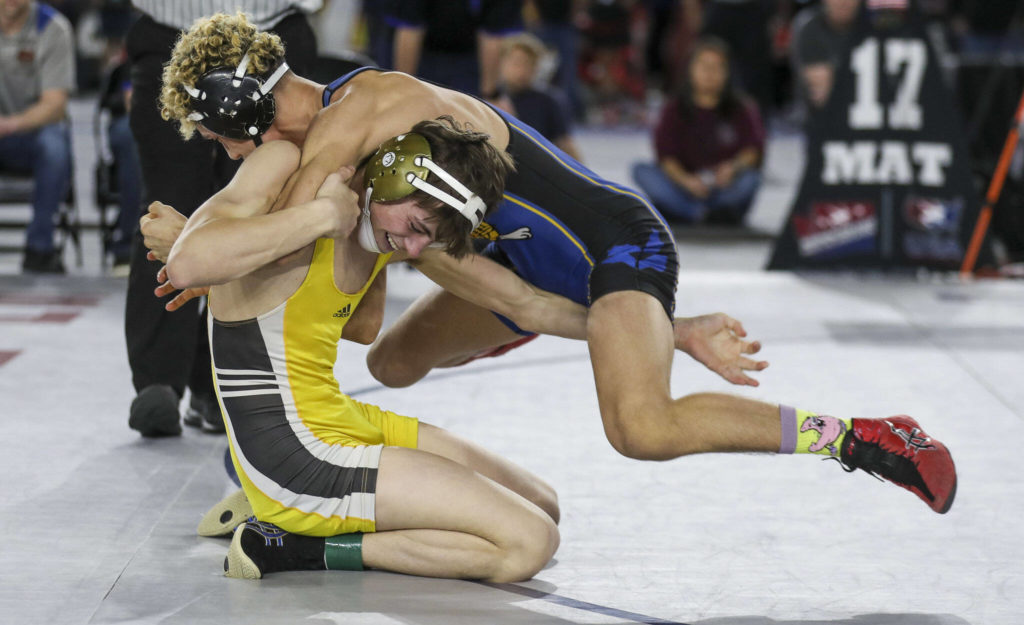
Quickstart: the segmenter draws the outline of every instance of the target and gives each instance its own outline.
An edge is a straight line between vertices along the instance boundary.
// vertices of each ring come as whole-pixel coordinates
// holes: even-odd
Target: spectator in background
[[[119,202],[119,210],[109,252],[113,255],[112,276],[127,277],[129,273],[133,234],[138,225],[142,200],[142,180],[137,147],[131,132],[128,115],[131,96],[130,65],[123,51],[120,57],[113,60],[114,65],[105,81],[105,88],[101,96],[101,107],[109,111],[108,140],[116,174],[116,189]]]
[[[718,37],[728,44],[732,52],[732,74],[738,85],[755,100],[763,117],[767,116],[772,109],[774,96],[773,89],[772,49],[769,31],[776,0],[685,0],[692,5],[700,5],[701,23],[700,34]]]
[[[848,43],[848,38],[856,20],[861,0],[822,0],[821,4],[805,9],[796,15],[793,22],[791,48],[793,72],[796,78],[798,95],[810,115],[824,106],[832,87],[835,70]]]
[[[703,37],[695,44],[688,68],[688,80],[683,82],[679,95],[667,101],[654,132],[657,164],[639,163],[634,166],[633,177],[655,205],[668,219],[686,223],[708,222],[740,225],[762,181],[759,170],[764,148],[764,129],[756,105],[730,85],[728,45],[714,37]]]
[[[538,64],[548,51],[539,39],[526,32],[506,38],[503,43],[500,66],[500,98],[496,101],[499,105],[508,103],[512,106],[503,106],[508,112],[535,129],[559,148],[577,160],[581,160],[579,152],[570,134],[570,122],[565,112],[565,107],[549,89],[537,85],[537,74]]]
[[[645,105],[646,87],[640,51],[633,41],[633,24],[637,14],[636,7],[627,0],[603,0],[590,4],[586,12],[580,19],[584,45],[581,55],[580,73],[581,83],[587,89],[588,103],[594,113],[604,124],[612,126],[623,123],[644,122],[646,110]]]
[[[522,30],[522,0],[403,0],[392,5],[389,22],[395,27],[393,69],[400,71],[467,93],[493,100],[497,97],[498,69],[502,39],[507,35]]]
[[[1020,0],[960,0],[954,3],[954,27],[959,35],[960,51],[965,54],[980,55],[1008,52],[1020,53],[1024,51],[1024,33],[1021,29],[1024,16],[1024,7]]]
[[[574,21],[575,15],[582,10],[588,0],[525,0],[524,15],[529,15],[528,29],[557,54],[557,63],[552,82],[566,97],[570,116],[578,120],[585,118],[585,108],[578,81],[579,34]]]
[[[187,310],[172,313],[165,310],[163,302],[153,296],[154,282],[160,263],[148,261],[142,237],[136,230],[133,240],[126,300],[125,333],[133,384],[138,393],[130,408],[129,426],[145,436],[164,436],[181,434],[179,403],[186,386],[192,391],[185,424],[223,432],[223,422],[213,390],[205,320],[198,301],[189,302]],[[144,14],[133,23],[125,39],[131,63],[132,98],[129,113],[130,126],[139,152],[146,204],[158,198],[187,216],[231,179],[237,167],[215,143],[195,139],[184,142],[173,123],[161,119],[157,106],[164,66],[182,29],[189,28],[196,19],[216,13],[224,4],[218,0],[194,0],[185,4],[160,0],[134,0],[134,5]],[[297,73],[308,74],[316,57],[316,39],[305,13],[320,9],[321,0],[239,0],[235,3],[257,26],[278,33],[288,46],[287,62]]]
[[[70,135],[65,121],[68,98],[75,86],[74,53],[72,29],[67,19],[50,6],[30,0],[3,0],[0,4],[0,169],[23,173],[32,173],[34,177],[33,215],[26,234],[26,244],[22,268],[27,273],[64,273],[65,269],[54,241],[54,217],[71,184],[71,150]]]

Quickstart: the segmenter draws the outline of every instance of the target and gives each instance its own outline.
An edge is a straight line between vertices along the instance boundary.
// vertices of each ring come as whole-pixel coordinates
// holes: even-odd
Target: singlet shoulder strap
[[[356,69],[336,79],[324,87],[322,98],[322,106],[327,108],[335,91],[342,86],[353,77],[358,74],[368,70],[375,70],[379,71],[379,67],[365,66]]]

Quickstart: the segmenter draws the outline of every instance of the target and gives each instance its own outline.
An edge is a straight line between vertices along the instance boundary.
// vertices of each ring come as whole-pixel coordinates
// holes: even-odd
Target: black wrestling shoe
[[[145,387],[141,390],[133,401],[130,408],[129,427],[139,432],[143,437],[154,437],[177,436],[181,434],[182,430],[179,420],[179,397],[171,386],[158,384]]]
[[[184,424],[191,427],[201,428],[205,432],[217,434],[225,433],[224,422],[218,401],[214,395],[199,395],[192,393],[188,408],[183,419]]]
[[[258,521],[253,517],[236,529],[227,555],[224,561],[225,576],[243,579],[258,579],[269,573],[285,571],[314,570],[325,570],[324,551],[324,538],[297,535],[289,533],[272,524]]]

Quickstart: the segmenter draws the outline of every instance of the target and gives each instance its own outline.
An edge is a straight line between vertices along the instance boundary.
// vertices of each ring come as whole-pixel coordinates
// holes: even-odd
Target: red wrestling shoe
[[[851,472],[859,468],[877,477],[883,478],[912,492],[923,500],[935,511],[942,514],[949,510],[953,502],[957,485],[956,470],[950,453],[943,443],[928,436],[914,419],[904,414],[884,419],[852,419],[852,427],[842,440],[840,460],[845,470]]]
[[[461,362],[453,366],[461,366],[478,359],[492,357],[500,356],[537,338],[538,334],[532,334],[527,336],[522,337],[504,345],[483,350]]]

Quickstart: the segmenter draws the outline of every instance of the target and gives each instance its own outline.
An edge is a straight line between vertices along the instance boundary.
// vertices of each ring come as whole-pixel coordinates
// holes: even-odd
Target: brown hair
[[[276,67],[285,56],[285,50],[280,38],[275,34],[259,31],[240,10],[234,16],[220,13],[196,20],[188,31],[181,34],[163,71],[163,81],[160,98],[161,116],[166,120],[178,121],[181,135],[188,140],[196,130],[196,122],[186,118],[193,110],[191,98],[184,89],[184,85],[194,86],[201,76],[208,71],[221,67],[236,67],[247,51],[250,57],[247,73],[261,75]]]
[[[506,55],[515,49],[521,50],[529,56],[535,65],[539,64],[542,58],[549,53],[544,43],[538,37],[526,32],[508,36],[502,40],[501,49],[501,55]]]
[[[514,162],[506,152],[497,149],[489,141],[489,135],[471,130],[455,121],[451,116],[444,115],[434,120],[426,120],[418,123],[410,130],[425,137],[430,145],[433,161],[485,201],[487,214],[494,209],[502,199],[506,177],[515,170]],[[471,251],[471,224],[466,218],[447,205],[420,189],[400,201],[412,198],[421,207],[429,211],[436,220],[436,241],[443,244],[447,253],[457,258],[464,256]],[[443,190],[449,191],[448,184],[431,172],[426,181]],[[455,197],[462,199],[460,194],[452,193]]]

